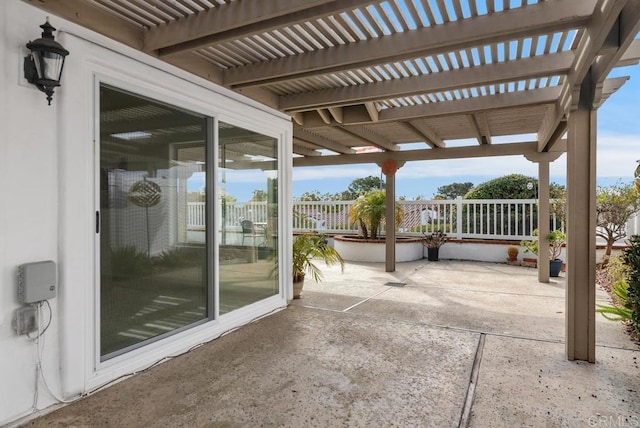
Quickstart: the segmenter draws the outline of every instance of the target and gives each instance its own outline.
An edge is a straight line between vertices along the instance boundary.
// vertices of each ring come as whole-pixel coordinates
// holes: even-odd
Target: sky
[[[620,181],[627,183],[633,180],[633,173],[637,165],[635,161],[640,158],[640,65],[614,69],[609,77],[631,76],[629,80],[601,106],[598,112],[597,145],[597,185],[608,186]],[[491,179],[514,173],[520,173],[537,178],[537,164],[528,161],[522,156],[499,157],[449,160],[439,160],[407,162],[396,174],[396,195],[412,199],[419,195],[430,199],[436,194],[438,187],[455,182],[471,182],[477,185]],[[371,175],[380,176],[380,168],[373,164],[347,166],[309,167],[293,168],[293,197],[298,197],[305,192],[318,190],[322,193],[333,193],[345,190],[354,179]],[[550,164],[550,178],[553,183],[566,184],[566,155],[562,155],[559,159]],[[535,135],[531,135],[529,141],[535,140]],[[451,142],[450,146],[461,142]]]

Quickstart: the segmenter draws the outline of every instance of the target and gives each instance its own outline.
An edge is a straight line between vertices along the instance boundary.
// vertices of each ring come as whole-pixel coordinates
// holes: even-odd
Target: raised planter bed
[[[373,262],[385,262],[386,245],[384,239],[373,240],[360,238],[355,236],[350,236],[336,235],[334,238],[334,247],[340,254],[344,260],[350,261]],[[396,237],[396,262],[403,262],[419,260],[424,257],[424,249],[422,243],[422,239],[418,237]]]

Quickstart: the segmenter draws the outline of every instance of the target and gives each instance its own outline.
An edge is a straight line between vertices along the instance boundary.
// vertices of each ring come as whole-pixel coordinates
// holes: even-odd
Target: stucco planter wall
[[[385,262],[385,244],[384,239],[380,240],[365,240],[354,237],[336,235],[333,240],[334,247],[340,254],[344,260],[350,261],[373,262]],[[423,246],[421,242],[421,238],[401,238],[396,238],[396,262],[403,262],[419,260],[423,258]]]

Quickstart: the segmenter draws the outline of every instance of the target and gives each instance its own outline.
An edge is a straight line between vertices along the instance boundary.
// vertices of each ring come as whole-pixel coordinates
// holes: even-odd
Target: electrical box
[[[13,327],[18,335],[28,334],[38,330],[37,305],[29,304],[16,309],[14,318],[12,322]]]
[[[32,262],[18,266],[18,299],[20,303],[28,304],[50,299],[56,297],[57,278],[55,262],[51,261]]]

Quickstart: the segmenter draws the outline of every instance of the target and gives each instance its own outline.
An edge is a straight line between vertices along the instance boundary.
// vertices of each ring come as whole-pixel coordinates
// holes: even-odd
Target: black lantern
[[[28,82],[34,84],[47,95],[48,104],[50,105],[55,87],[60,86],[60,79],[62,74],[65,58],[70,53],[62,45],[55,41],[53,33],[56,29],[50,25],[48,18],[46,22],[39,27],[43,29],[41,38],[30,42],[26,46],[31,50],[31,54],[24,58],[24,74]]]

